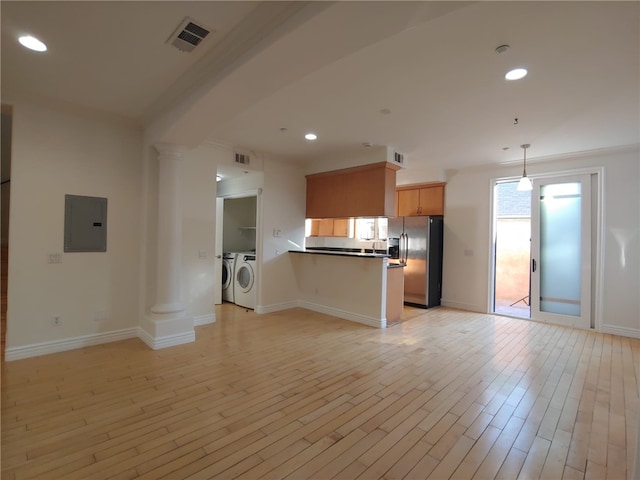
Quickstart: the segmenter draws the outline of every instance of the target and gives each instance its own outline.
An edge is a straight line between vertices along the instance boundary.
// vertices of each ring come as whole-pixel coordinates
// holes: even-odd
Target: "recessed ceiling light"
[[[43,52],[47,50],[47,46],[43,42],[36,38],[32,36],[26,35],[27,36],[22,36],[18,39],[20,43],[25,47],[31,50],[39,52]]]
[[[317,139],[317,135],[313,133],[309,133],[305,134],[305,139],[310,140],[312,141]]]
[[[505,78],[508,80],[517,80],[522,78],[526,76],[528,72],[525,68],[517,68],[511,70],[505,74]]]

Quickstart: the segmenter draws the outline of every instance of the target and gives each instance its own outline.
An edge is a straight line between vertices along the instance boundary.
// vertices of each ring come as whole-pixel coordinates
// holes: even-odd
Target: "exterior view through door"
[[[591,180],[589,174],[573,176],[564,176],[535,180],[533,192],[520,192],[516,190],[517,182],[500,182],[495,185],[494,196],[495,247],[493,312],[583,328],[592,327],[591,312]]]

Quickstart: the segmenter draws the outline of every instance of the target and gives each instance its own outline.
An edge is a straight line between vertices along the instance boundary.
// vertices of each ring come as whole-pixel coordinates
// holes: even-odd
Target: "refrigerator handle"
[[[404,254],[403,263],[406,264],[408,260],[408,247],[409,249],[408,240],[408,234],[406,233],[404,233]]]

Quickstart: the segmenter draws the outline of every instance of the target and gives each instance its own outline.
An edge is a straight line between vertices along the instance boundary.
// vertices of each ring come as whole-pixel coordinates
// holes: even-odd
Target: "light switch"
[[[207,252],[203,250],[200,250],[199,253],[199,259],[206,259],[207,257]]]
[[[61,263],[61,255],[58,253],[52,253],[48,254],[48,263],[51,264],[57,264]]]
[[[281,237],[281,230],[279,229],[274,229],[273,232],[273,236],[276,237]]]

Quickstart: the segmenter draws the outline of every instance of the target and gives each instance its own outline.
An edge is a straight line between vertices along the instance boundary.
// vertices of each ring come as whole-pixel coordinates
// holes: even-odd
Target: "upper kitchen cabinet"
[[[425,184],[402,187],[397,189],[397,216],[439,215],[444,215],[444,195],[445,183],[443,182]]]
[[[306,218],[333,218],[395,216],[395,193],[396,171],[399,167],[386,162],[372,164],[334,171],[320,173],[307,176]]]

